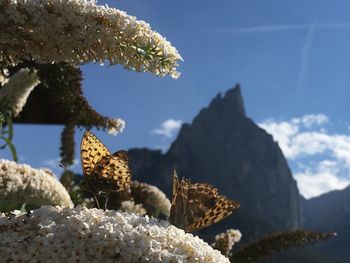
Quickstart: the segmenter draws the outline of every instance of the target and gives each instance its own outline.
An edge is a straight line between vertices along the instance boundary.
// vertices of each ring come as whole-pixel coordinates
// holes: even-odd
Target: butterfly
[[[80,148],[81,150],[81,161],[83,173],[85,178],[85,182],[83,186],[85,189],[93,194],[98,208],[100,208],[97,195],[101,194],[105,194],[106,198],[105,207],[106,210],[108,199],[108,195],[112,192],[118,192],[130,189],[131,173],[129,166],[128,156],[126,152],[122,150],[112,154],[109,151],[97,137],[89,131],[86,131],[83,135]]]
[[[229,215],[240,207],[239,202],[230,200],[224,196],[219,194],[217,188],[205,183],[197,183],[193,184],[187,179],[183,178],[180,182],[176,172],[174,169],[173,176],[173,194],[169,221],[172,224],[188,232],[198,230],[218,222]]]

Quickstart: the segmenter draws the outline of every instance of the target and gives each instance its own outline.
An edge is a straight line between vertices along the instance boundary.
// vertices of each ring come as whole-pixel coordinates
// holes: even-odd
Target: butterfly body
[[[187,179],[183,179],[179,181],[176,173],[174,170],[173,181],[173,196],[170,214],[170,223],[188,232],[194,231],[206,227],[219,221],[231,214],[235,210],[239,208],[239,203],[235,201],[230,200],[224,196],[220,195],[215,187],[205,183],[197,183],[193,184]]]
[[[89,131],[86,131],[83,136],[81,143],[81,159],[82,167],[85,179],[85,188],[94,195],[98,195],[102,193],[106,194],[127,190],[130,186],[131,174],[128,162],[128,157],[126,151],[118,151],[114,154],[110,154],[109,150],[105,147],[99,139]]]

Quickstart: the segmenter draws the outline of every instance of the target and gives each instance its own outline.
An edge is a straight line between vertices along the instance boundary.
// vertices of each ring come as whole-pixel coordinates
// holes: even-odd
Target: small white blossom
[[[202,240],[171,225],[165,221],[159,221],[131,213],[112,211],[104,211],[93,208],[89,209],[80,206],[73,209],[54,207],[42,207],[36,210],[30,215],[10,215],[6,218],[4,214],[0,215],[0,227],[1,231],[0,248],[0,258],[5,262],[27,262],[32,261],[39,262],[118,262],[122,263],[143,262],[199,262],[214,263],[229,262],[228,258],[224,257],[219,251],[215,250]]]
[[[54,205],[66,207],[73,207],[73,204],[67,191],[51,172],[49,174],[46,170],[40,169],[35,169],[25,164],[18,164],[12,161],[0,159],[0,198],[1,202],[21,205],[24,203],[38,206],[45,205]]]
[[[35,70],[31,70],[27,68],[23,68],[25,69],[21,69],[8,79],[5,85],[0,90],[0,109],[5,112],[10,112],[12,116],[16,117],[20,113],[26,102],[31,92],[40,82]]]
[[[242,236],[241,232],[239,230],[231,229],[230,229],[225,232],[222,233],[215,236],[215,243],[212,244],[212,246],[216,249],[218,249],[222,253],[227,256],[229,255],[235,243],[239,242]]]
[[[35,0],[31,1],[21,0],[0,0],[0,23],[1,27],[0,42],[0,61],[10,65],[15,65],[25,60],[32,59],[39,63],[67,62],[74,64],[84,64],[92,61],[102,64],[107,60],[112,64],[121,64],[126,68],[130,70],[150,72],[160,76],[169,75],[176,78],[180,75],[176,70],[178,65],[177,61],[182,59],[177,50],[164,38],[158,33],[152,30],[150,25],[131,16],[120,10],[106,6],[97,5],[95,0]]]
[[[125,121],[119,118],[115,118],[117,119],[112,119],[108,120],[107,128],[108,130],[108,134],[117,135],[118,133],[122,133],[125,127]]]

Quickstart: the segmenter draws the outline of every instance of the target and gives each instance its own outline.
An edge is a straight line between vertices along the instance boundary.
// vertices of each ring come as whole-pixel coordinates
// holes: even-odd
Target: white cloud
[[[293,172],[298,183],[299,190],[304,197],[308,198],[313,197],[332,190],[341,189],[347,186],[350,182],[350,136],[341,134],[328,133],[324,126],[330,124],[328,117],[323,114],[312,114],[297,118],[292,119],[289,121],[275,121],[272,119],[266,120],[258,125],[272,135],[275,141],[277,141],[284,154],[292,165],[296,166]]]
[[[300,123],[306,128],[311,128],[316,125],[320,125],[329,123],[329,120],[327,116],[323,114],[307,114],[309,115],[304,115],[304,116],[300,118],[296,118],[292,119],[292,122],[296,124],[300,124]]]
[[[173,137],[174,133],[178,131],[182,124],[183,123],[182,120],[180,120],[168,119],[161,124],[161,128],[157,129],[155,129],[150,133],[160,135],[164,137],[169,138]]]
[[[300,190],[305,198],[310,198],[332,190],[340,190],[346,187],[349,183],[347,179],[339,177],[338,175],[341,171],[341,166],[339,166],[338,162],[334,160],[325,160],[318,162],[310,162],[305,165],[301,165],[298,167],[302,168],[300,172],[295,173],[295,178],[296,178],[299,190]]]
[[[326,150],[334,148],[331,144],[335,144],[334,141],[339,139],[337,135],[329,135],[325,133],[324,125],[329,123],[328,117],[323,114],[309,114],[311,115],[306,115],[300,118],[294,118],[289,121],[282,121],[280,122],[270,119],[257,124],[273,136],[274,140],[278,142],[286,158],[294,159],[302,156],[319,154],[325,152]],[[349,149],[350,151],[350,144]]]
[[[330,172],[321,172],[316,173],[312,172],[296,173],[295,176],[299,190],[305,198],[311,198],[333,190],[340,190],[346,188],[349,184],[349,180],[344,179],[339,177],[335,174]]]
[[[298,125],[291,123],[285,122],[281,122],[277,123],[272,120],[268,120],[266,121],[258,124],[260,127],[264,129],[273,136],[274,140],[278,142],[280,147],[287,158],[293,155],[291,147],[290,148],[291,142],[291,138],[299,132],[299,130]]]
[[[167,152],[169,148],[170,145],[166,145],[158,144],[153,147],[156,149],[162,150],[161,151],[163,154]]]

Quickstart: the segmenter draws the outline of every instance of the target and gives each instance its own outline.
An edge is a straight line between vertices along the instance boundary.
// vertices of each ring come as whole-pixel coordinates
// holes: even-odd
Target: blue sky
[[[343,188],[350,180],[350,166],[347,162],[347,139],[349,135],[350,55],[350,2],[345,0],[326,1],[320,0],[268,1],[226,0],[218,1],[159,1],[114,0],[98,2],[118,8],[151,24],[152,28],[167,38],[179,51],[184,60],[178,69],[182,74],[178,81],[169,77],[159,78],[147,73],[137,73],[124,70],[121,66],[105,67],[91,64],[83,66],[84,78],[83,91],[93,107],[100,113],[113,117],[119,117],[127,121],[124,133],[116,137],[100,132],[96,133],[111,150],[134,147],[167,148],[174,138],[179,121],[191,122],[201,108],[205,107],[215,95],[240,83],[248,116],[274,134],[274,139],[289,138],[281,150],[288,151],[292,143],[300,143],[299,132],[314,141],[316,137],[326,146],[311,153],[304,148],[295,155],[286,154],[293,173],[304,181],[304,195],[310,197],[329,190]],[[60,169],[56,163],[59,153],[60,134],[62,127],[17,125],[15,129],[15,144],[22,162],[28,163],[36,167],[49,166],[59,173]],[[176,120],[168,126],[168,132],[160,132],[162,123],[169,119]],[[297,133],[287,132],[285,123],[297,129]],[[306,132],[328,135],[327,140],[322,136],[310,137]],[[83,131],[76,131],[77,152],[78,146]],[[301,122],[305,116],[313,116],[310,124]],[[334,177],[322,177],[319,167]],[[323,183],[307,193],[308,188],[313,186],[315,181]],[[337,148],[346,153],[339,157]],[[8,158],[9,154],[2,150],[1,155]],[[345,141],[334,140],[344,135]],[[318,117],[326,121],[317,122]],[[81,171],[78,165],[75,170]]]

